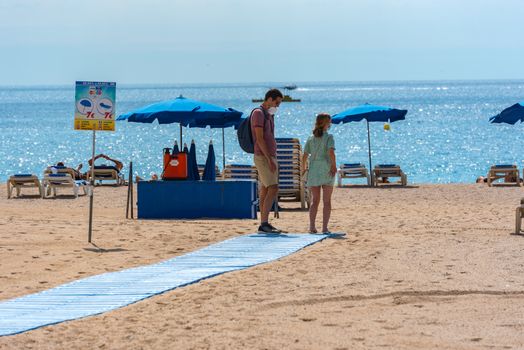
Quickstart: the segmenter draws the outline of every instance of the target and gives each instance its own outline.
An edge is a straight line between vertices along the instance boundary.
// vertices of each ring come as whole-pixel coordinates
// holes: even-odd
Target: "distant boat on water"
[[[284,95],[282,102],[301,102],[301,99],[295,99],[288,95]],[[262,102],[265,100],[261,99],[252,99],[252,102]]]
[[[297,89],[297,85],[293,84],[289,85],[285,85],[284,88],[285,89],[289,90],[293,90]]]

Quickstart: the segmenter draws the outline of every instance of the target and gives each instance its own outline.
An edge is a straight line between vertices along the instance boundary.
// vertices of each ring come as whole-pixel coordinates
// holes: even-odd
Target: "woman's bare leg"
[[[321,187],[319,186],[314,186],[310,187],[310,192],[312,197],[311,204],[309,210],[309,215],[310,223],[309,228],[310,232],[315,233],[317,232],[315,222],[319,204],[320,202],[320,195]]]
[[[328,232],[328,224],[330,219],[331,209],[332,209],[331,204],[331,199],[333,191],[333,186],[328,186],[324,185],[323,187],[322,185],[323,195],[323,219],[322,232]]]

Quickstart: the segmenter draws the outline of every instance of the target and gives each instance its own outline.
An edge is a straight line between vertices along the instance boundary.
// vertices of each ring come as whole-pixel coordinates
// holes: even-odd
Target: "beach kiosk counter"
[[[169,181],[159,180],[157,181],[138,181],[137,186],[137,206],[139,219],[196,219],[200,218],[219,219],[256,219],[257,211],[257,181],[249,180],[190,181]]]

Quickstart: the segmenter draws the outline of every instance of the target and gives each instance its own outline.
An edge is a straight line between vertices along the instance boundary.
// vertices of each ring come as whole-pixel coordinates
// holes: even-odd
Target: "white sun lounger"
[[[373,181],[374,185],[377,186],[380,184],[399,184],[403,186],[407,186],[407,177],[400,167],[399,165],[391,164],[379,164],[374,167],[373,172],[374,172]],[[396,182],[387,182],[379,181],[379,179],[390,178],[393,177],[397,177],[401,179]]]
[[[69,167],[63,166],[58,166],[54,165],[56,166],[51,166],[45,169],[44,172],[44,176],[48,174],[58,173],[59,174],[65,173],[66,174],[70,174],[74,179],[75,177],[75,170]]]
[[[44,198],[51,195],[51,191],[56,198],[57,193],[57,189],[66,188],[71,188],[75,197],[78,197],[78,192],[81,187],[85,195],[89,194],[88,193],[88,186],[86,181],[82,180],[75,180],[68,174],[62,173],[64,174],[46,174],[42,182],[42,198]]]
[[[109,166],[95,166],[94,171],[94,180],[100,183],[103,181],[115,181],[116,186],[125,185],[125,180],[121,172],[117,171],[115,167]],[[92,175],[92,168],[90,168],[87,174],[87,178],[90,182]]]
[[[371,184],[371,180],[366,166],[360,163],[345,163],[341,164],[338,170],[338,187],[342,187],[342,179],[366,178],[368,186],[372,185]]]
[[[516,165],[508,164],[502,164],[498,165],[493,165],[488,172],[487,179],[487,184],[491,187],[494,182],[502,178],[502,182],[498,182],[501,184],[513,184],[519,187],[521,184],[519,176],[519,171]]]
[[[42,191],[41,184],[37,176],[32,174],[17,174],[9,177],[7,184],[8,199],[11,198],[12,192],[15,188],[17,197],[20,197],[21,189],[24,188],[34,187],[38,188],[39,194],[41,197]]]

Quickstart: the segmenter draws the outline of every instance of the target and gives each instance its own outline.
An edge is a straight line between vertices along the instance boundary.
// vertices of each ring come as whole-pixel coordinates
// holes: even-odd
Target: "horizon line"
[[[115,82],[121,86],[194,86],[202,86],[215,85],[232,86],[239,85],[243,86],[250,85],[282,85],[282,89],[286,85],[308,84],[321,83],[336,83],[340,84],[345,83],[394,83],[405,82],[403,83],[416,82],[422,83],[425,82],[495,82],[508,81],[515,82],[524,81],[524,77],[520,78],[497,78],[459,79],[455,78],[451,79],[412,79],[398,80],[394,79],[374,80],[319,80],[287,81],[275,81],[231,82],[186,82],[178,83],[174,82],[170,83],[163,82],[121,83]],[[49,83],[13,84],[0,84],[0,88],[5,88],[14,87],[18,88],[29,87],[62,87],[72,85],[77,81],[101,81],[95,79],[87,80],[74,80],[69,83]]]

